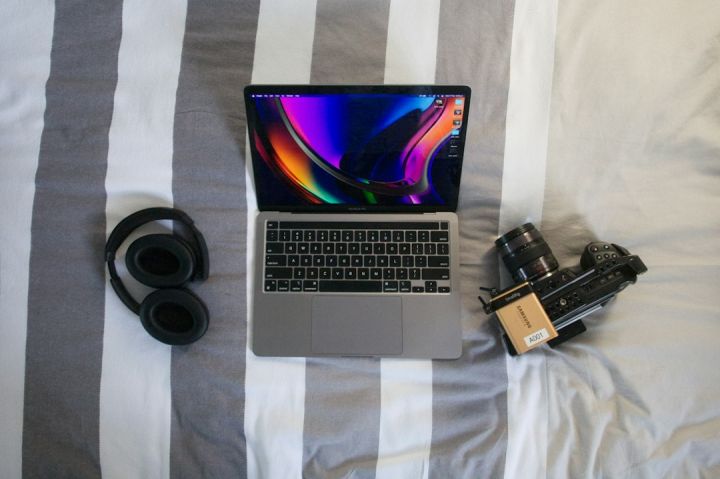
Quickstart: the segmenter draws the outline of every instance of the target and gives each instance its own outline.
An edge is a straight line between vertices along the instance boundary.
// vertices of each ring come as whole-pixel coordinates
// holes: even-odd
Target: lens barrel
[[[495,243],[498,250],[506,267],[516,282],[529,281],[541,277],[558,269],[558,263],[552,252],[540,233],[532,223],[527,223],[498,238]]]

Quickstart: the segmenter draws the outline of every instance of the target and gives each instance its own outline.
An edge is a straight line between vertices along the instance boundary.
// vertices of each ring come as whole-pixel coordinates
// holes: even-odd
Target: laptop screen
[[[470,91],[468,87],[412,86],[333,87],[309,86],[248,86],[245,93],[257,199],[260,210],[306,211],[360,210],[365,211],[451,211],[456,209],[458,196]]]

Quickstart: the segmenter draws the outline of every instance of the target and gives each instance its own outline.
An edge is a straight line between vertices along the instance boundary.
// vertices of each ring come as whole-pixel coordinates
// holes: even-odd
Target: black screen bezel
[[[457,176],[452,182],[457,185],[453,197],[448,199],[448,203],[443,205],[356,205],[342,204],[279,205],[262,203],[258,196],[257,204],[259,211],[305,212],[378,212],[389,213],[455,212],[457,208],[467,127],[469,115],[471,91],[470,87],[463,85],[249,85],[244,88],[244,95],[247,117],[248,131],[251,131],[250,125],[254,125],[256,121],[256,114],[251,95],[262,94],[280,95],[289,94],[336,94],[349,93],[361,94],[366,93],[448,95],[461,95],[465,97],[464,111],[459,138],[459,149],[461,153],[459,158]],[[253,169],[253,181],[257,184],[255,174],[260,157],[251,138],[249,137]]]

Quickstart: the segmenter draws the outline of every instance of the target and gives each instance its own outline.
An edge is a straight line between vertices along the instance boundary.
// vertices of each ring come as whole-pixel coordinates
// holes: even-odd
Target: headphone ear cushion
[[[185,345],[196,341],[204,335],[208,327],[209,315],[206,307],[200,299],[188,290],[184,289],[162,289],[149,294],[143,301],[140,306],[139,314],[141,322],[148,333],[156,339],[166,344],[173,345]]]
[[[126,265],[129,273],[137,280],[143,284],[156,288],[168,288],[181,286],[190,280],[194,275],[196,260],[194,253],[188,242],[178,236],[166,234],[154,234],[143,236],[134,241],[128,248],[125,258]]]

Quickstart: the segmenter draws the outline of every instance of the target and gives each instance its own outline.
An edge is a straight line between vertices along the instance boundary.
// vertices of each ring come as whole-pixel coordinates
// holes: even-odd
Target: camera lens
[[[506,267],[516,282],[529,281],[557,270],[558,263],[552,252],[540,233],[532,223],[527,223],[514,229],[497,239],[495,243]]]

